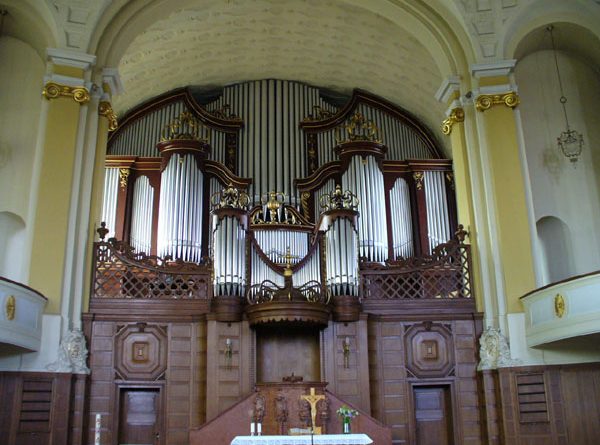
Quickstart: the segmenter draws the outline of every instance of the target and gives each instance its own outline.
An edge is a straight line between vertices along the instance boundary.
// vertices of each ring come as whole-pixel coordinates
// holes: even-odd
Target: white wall
[[[600,116],[598,105],[600,101],[600,73],[592,69],[584,60],[559,52],[558,61],[565,95],[568,99],[567,111],[571,127],[584,135],[585,146],[577,164],[570,163],[558,150],[556,139],[566,127],[559,100],[560,93],[552,51],[543,50],[529,55],[519,61],[515,70],[516,79],[522,101],[520,105],[532,191],[535,217],[536,221],[549,216],[558,218],[568,226],[566,244],[571,246],[573,258],[563,258],[559,260],[572,265],[572,276],[600,269]],[[553,281],[547,276],[547,283]]]
[[[36,215],[28,215],[28,209],[39,117],[42,86],[45,64],[33,48],[20,40],[7,36],[0,38],[0,60],[8,63],[0,63],[0,129],[0,173],[0,214],[4,216],[0,222],[0,274],[16,281],[24,282],[28,278],[20,272],[25,270],[23,262],[28,257],[23,250],[26,249],[25,228],[31,224]]]

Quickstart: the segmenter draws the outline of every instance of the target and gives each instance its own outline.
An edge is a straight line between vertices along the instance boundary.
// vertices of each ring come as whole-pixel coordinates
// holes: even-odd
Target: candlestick
[[[262,432],[262,425],[259,421],[259,423],[257,423],[257,434],[260,436]]]
[[[97,413],[99,414],[96,414],[95,423],[95,429],[94,444],[96,445],[100,445],[101,435],[101,414]]]
[[[251,432],[251,436],[254,436],[255,434],[255,422],[251,422],[251,429],[250,427],[251,431],[249,432]]]

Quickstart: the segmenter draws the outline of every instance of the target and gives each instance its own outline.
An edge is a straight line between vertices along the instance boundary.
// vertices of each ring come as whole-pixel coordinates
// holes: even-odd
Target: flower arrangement
[[[345,405],[342,405],[336,412],[344,421],[348,421],[355,417],[359,414],[357,410],[352,409]]]

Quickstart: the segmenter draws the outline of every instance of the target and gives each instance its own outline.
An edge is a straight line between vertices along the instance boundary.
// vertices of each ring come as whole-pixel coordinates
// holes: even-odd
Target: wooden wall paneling
[[[207,356],[206,325],[205,320],[193,324],[193,334],[192,353],[193,359],[192,378],[191,382],[192,386],[192,405],[190,415],[190,427],[194,428],[198,427],[206,421],[206,400]]]
[[[370,339],[371,345],[370,359],[375,359],[375,366],[370,367],[372,373],[375,369],[377,373],[375,380],[380,388],[379,393],[374,399],[380,414],[379,420],[392,428],[392,444],[403,444],[412,443],[409,428],[408,391],[404,346],[403,325],[397,321],[382,321],[374,318],[369,320],[371,327],[370,332],[376,334],[376,338]]]
[[[327,350],[326,364],[325,369],[326,373],[323,379],[328,382],[327,389],[337,396],[363,410],[370,413],[370,395],[369,391],[367,327],[366,315],[357,322],[330,322],[329,326],[324,334],[324,341],[322,346]],[[344,356],[344,343],[347,337],[350,341],[347,368]]]
[[[458,432],[463,444],[477,444],[481,443],[482,434],[479,398],[479,391],[477,379],[477,350],[476,327],[473,320],[456,320],[452,324],[455,353],[455,370],[457,406],[457,416],[459,421]]]
[[[84,374],[73,374],[71,383],[72,387],[70,404],[69,437],[69,445],[82,445],[84,442],[85,432],[84,428],[86,396],[88,379],[88,375]]]
[[[499,445],[504,443],[503,436],[502,415],[500,407],[500,391],[498,374],[497,370],[483,370],[478,373],[481,413],[481,423],[483,443],[490,445]]]
[[[254,334],[250,329],[247,321],[226,323],[216,321],[211,315],[207,321],[207,362],[206,419],[209,421],[253,391],[254,377],[254,353],[253,348],[254,342],[253,338]],[[230,361],[225,355],[225,345],[228,338],[232,341],[232,353]]]
[[[385,423],[384,418],[383,400],[385,395],[382,374],[382,354],[379,354],[378,341],[381,337],[381,323],[376,321],[368,320],[367,328],[368,336],[368,351],[369,373],[369,387],[371,411],[371,415],[382,423]]]
[[[582,365],[578,367],[563,367],[560,371],[561,391],[564,398],[564,419],[568,432],[568,443],[590,445],[598,442],[600,437],[600,395],[600,363],[591,365]]]
[[[2,399],[0,414],[0,443],[9,445],[32,444],[66,444],[69,436],[69,427],[71,400],[71,373],[17,372],[6,372],[1,374],[0,395]]]
[[[190,426],[190,416],[194,393],[192,373],[193,369],[193,357],[192,352],[193,328],[191,323],[170,323],[168,335],[168,366],[166,377],[166,443],[170,445],[182,445],[187,444]]]
[[[564,408],[561,390],[560,373],[559,367],[532,366],[527,367],[499,368],[499,375],[503,414],[504,434],[506,443],[534,445],[567,444],[567,435],[564,417]],[[527,417],[520,414],[527,410],[519,409],[519,384],[527,384],[523,377],[541,375],[543,378],[547,412],[546,421],[528,421]]]
[[[88,431],[86,443],[94,443],[95,414],[101,414],[101,444],[112,444],[116,437],[113,438],[113,412],[115,404],[115,377],[113,351],[114,342],[113,338],[116,332],[116,323],[108,321],[94,321],[91,328],[90,347],[90,366],[91,372],[89,390],[89,410],[87,418]]]

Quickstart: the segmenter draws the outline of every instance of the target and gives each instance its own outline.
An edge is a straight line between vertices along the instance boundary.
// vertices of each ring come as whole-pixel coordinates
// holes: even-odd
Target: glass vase
[[[351,425],[350,418],[344,418],[343,421],[343,433],[346,434],[351,434]]]

